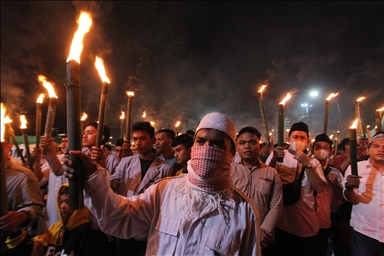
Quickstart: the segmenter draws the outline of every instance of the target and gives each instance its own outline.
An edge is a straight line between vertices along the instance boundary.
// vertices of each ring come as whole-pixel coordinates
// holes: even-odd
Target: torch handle
[[[323,128],[324,134],[327,134],[328,120],[329,112],[329,108],[330,104],[329,100],[326,100],[325,110],[324,121],[324,126]]]
[[[46,124],[45,125],[44,136],[48,138],[48,137],[52,137],[52,130],[55,116],[56,108],[56,98],[50,98],[48,111],[47,114]],[[44,146],[42,152],[43,155],[47,155],[48,153],[48,146]]]
[[[41,121],[42,115],[41,104],[37,103],[36,114],[35,134],[36,136],[36,148],[39,148],[40,143],[41,127]]]
[[[29,147],[29,144],[28,137],[24,129],[22,129],[22,134],[24,142],[26,153],[28,161],[29,166],[32,171],[33,168],[33,163]]]
[[[261,91],[259,94],[259,106],[262,119],[262,122],[264,130],[264,135],[266,140],[266,144],[268,147],[270,143],[269,138],[268,126],[267,122],[266,115],[265,107],[263,97]]]
[[[72,59],[66,64],[67,84],[66,82],[67,90],[67,115],[68,149],[69,151],[74,150],[81,150],[82,146],[81,115],[81,105],[80,82],[80,64]],[[84,208],[83,195],[82,165],[81,160],[70,155],[69,157],[72,162],[73,160],[73,167],[75,171],[73,179],[69,179],[69,184],[70,208],[73,210]]]
[[[279,110],[278,127],[278,146],[284,147],[284,106],[283,104],[279,104]],[[276,160],[279,162],[283,162],[283,158],[280,157]]]
[[[349,132],[349,137],[350,155],[350,159],[351,171],[352,175],[358,175],[357,164],[357,152],[356,133],[356,129],[350,129]]]
[[[2,141],[0,147],[1,153],[0,151],[1,157],[1,198],[1,202],[0,217],[1,217],[8,213],[8,195],[6,187],[5,167],[4,166],[4,156],[3,152],[4,150],[3,148],[4,144]]]
[[[102,85],[101,95],[100,100],[99,110],[98,123],[97,132],[96,142],[95,144],[99,149],[102,144],[102,139],[104,128],[104,123],[106,106],[106,102],[108,90],[108,83],[103,82]]]
[[[8,126],[8,130],[10,134],[12,140],[16,148],[16,150],[18,154],[19,158],[20,157],[23,164],[25,163],[25,160],[22,154],[21,150],[19,146],[16,138],[14,132],[13,128],[12,128],[9,123],[7,126]]]

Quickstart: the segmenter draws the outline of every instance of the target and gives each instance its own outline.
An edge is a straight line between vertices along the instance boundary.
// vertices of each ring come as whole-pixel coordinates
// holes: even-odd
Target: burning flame
[[[353,123],[351,127],[348,128],[352,129],[356,129],[357,127],[358,119],[356,119]]]
[[[41,93],[38,98],[36,102],[37,103],[42,104],[43,102],[43,100],[45,96],[43,93]]]
[[[43,85],[47,90],[50,98],[58,98],[51,83],[46,81],[46,77],[42,75],[40,75],[39,74],[38,79]]]
[[[291,94],[289,93],[288,92],[286,96],[283,100],[283,101],[280,102],[279,105],[285,105],[286,102],[291,98]]]
[[[332,140],[334,136],[334,134],[332,134],[328,137]]]
[[[5,124],[5,113],[6,109],[3,103],[1,103],[1,120],[0,118],[1,128],[0,132],[1,136],[1,142],[4,142],[4,138]]]
[[[356,100],[358,102],[359,102],[365,99],[367,97],[361,97]]]
[[[331,93],[327,98],[326,100],[329,101],[334,97],[335,97],[339,94],[337,93]]]
[[[384,111],[384,107],[381,108],[376,110],[377,111]]]
[[[267,85],[263,85],[259,91],[257,92],[261,93],[262,93],[262,92],[265,88]]]
[[[175,123],[175,127],[179,127],[180,123],[180,121],[177,121],[176,125]]]
[[[121,118],[123,120],[125,117],[125,113],[126,112],[122,111],[121,112],[120,120]]]
[[[129,97],[133,97],[134,96],[134,92],[130,91],[127,91],[128,98]]]
[[[146,116],[146,112],[144,110],[142,117],[143,118],[147,117]]]
[[[82,114],[81,121],[85,121],[87,118],[87,114],[85,112]]]
[[[151,126],[153,127],[155,124],[155,122],[154,121],[150,121]]]
[[[95,66],[98,71],[99,74],[102,80],[102,82],[105,82],[109,84],[110,82],[109,78],[106,75],[105,66],[104,68],[103,60],[101,58],[97,57],[96,56]]]
[[[73,60],[79,63],[80,63],[80,57],[83,47],[83,41],[82,43],[85,34],[89,31],[92,24],[92,20],[89,14],[82,12],[77,22],[79,25],[77,30],[74,35],[72,43],[70,50],[70,53],[68,57],[67,62]]]
[[[20,129],[26,129],[27,128],[26,123],[27,125],[27,121],[25,115],[21,115],[20,118],[20,120],[21,124]]]

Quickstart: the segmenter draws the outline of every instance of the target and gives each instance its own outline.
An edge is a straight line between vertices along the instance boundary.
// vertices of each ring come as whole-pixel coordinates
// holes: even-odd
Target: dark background
[[[81,63],[82,112],[86,112],[89,120],[97,120],[101,87],[100,78],[94,66],[95,56],[102,56],[110,81],[105,122],[113,129],[113,143],[119,135],[119,121],[120,111],[126,111],[127,101],[126,90],[133,90],[136,94],[132,102],[132,122],[141,121],[143,110],[147,113],[146,121],[155,121],[155,128],[172,128],[180,120],[179,131],[194,130],[203,116],[212,111],[219,111],[230,117],[239,129],[246,125],[252,125],[262,131],[257,90],[264,84],[269,84],[264,93],[269,128],[277,136],[278,104],[289,91],[293,94],[292,99],[285,104],[285,112],[288,126],[297,121],[303,121],[309,124],[312,138],[323,130],[325,100],[331,92],[340,92],[330,103],[328,134],[340,128],[342,137],[347,136],[347,130],[354,120],[356,99],[362,96],[368,97],[360,103],[363,126],[375,127],[375,110],[384,107],[384,2],[369,1],[365,2],[216,2],[153,2],[93,1],[85,2],[55,1],[1,1],[1,101],[5,104],[17,135],[19,131],[19,114],[27,114],[28,134],[34,135],[36,98],[46,89],[37,81],[37,74],[44,74],[55,86],[55,91],[59,98],[54,126],[61,134],[66,132],[65,66],[74,32],[78,29],[76,21],[81,10],[89,12],[94,19],[90,32],[85,35]],[[43,105],[43,128],[48,104],[47,98]],[[318,93],[318,97],[312,97],[308,94],[315,89]],[[308,114],[302,105],[308,103]]]

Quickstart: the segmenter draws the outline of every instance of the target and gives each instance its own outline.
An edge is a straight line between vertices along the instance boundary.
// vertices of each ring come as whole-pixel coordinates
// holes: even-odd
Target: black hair
[[[102,141],[102,145],[103,145],[109,140],[110,136],[110,129],[107,124],[104,123],[103,130],[103,135],[104,137]],[[98,127],[98,122],[96,121],[91,121],[87,123],[83,126],[85,127],[89,126],[93,126],[97,131]]]
[[[146,131],[150,136],[150,138],[153,138],[155,133],[154,129],[151,125],[150,122],[137,122],[132,125],[132,132],[142,131]]]
[[[249,126],[242,128],[238,133],[236,139],[242,134],[245,133],[251,133],[255,135],[260,141],[261,136],[261,133],[254,127]]]
[[[176,147],[178,145],[183,145],[188,149],[192,147],[194,142],[193,138],[189,135],[187,134],[183,134],[176,137],[172,140],[172,144],[171,145],[172,147]]]
[[[348,145],[349,145],[349,138],[346,138],[342,140],[338,146],[339,149],[345,150],[345,146]]]
[[[168,137],[171,137],[169,138],[174,139],[176,135],[175,136],[175,132],[171,129],[159,129],[161,130],[157,131],[157,135],[158,134],[162,132],[166,133]]]
[[[68,195],[69,193],[69,186],[66,186],[62,188],[60,192],[60,195]]]
[[[104,147],[109,151],[113,150],[112,149],[112,146],[109,144],[105,144]]]
[[[195,133],[193,130],[188,130],[187,129],[186,134],[192,137],[194,137]]]

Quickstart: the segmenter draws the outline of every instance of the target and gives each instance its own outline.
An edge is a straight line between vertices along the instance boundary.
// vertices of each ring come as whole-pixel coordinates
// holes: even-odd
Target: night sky
[[[238,130],[247,125],[263,130],[257,92],[263,84],[269,85],[263,92],[269,127],[277,135],[278,104],[289,91],[293,97],[285,104],[285,115],[290,125],[302,120],[309,125],[312,138],[323,131],[325,100],[330,93],[340,92],[330,103],[328,134],[341,126],[342,137],[347,136],[347,130],[354,120],[356,99],[362,96],[368,97],[359,104],[363,126],[375,127],[375,110],[384,107],[384,2],[226,2],[120,2],[20,1],[1,1],[1,101],[5,104],[18,136],[19,114],[26,114],[29,123],[28,133],[33,136],[37,95],[46,91],[37,79],[37,75],[42,74],[55,85],[55,91],[59,98],[54,126],[61,134],[66,132],[65,66],[80,11],[86,11],[94,18],[90,32],[85,35],[83,51],[81,57],[81,74],[82,112],[88,113],[88,120],[97,120],[102,82],[94,66],[95,56],[102,57],[110,81],[105,121],[111,127],[115,141],[119,133],[119,121],[120,111],[126,111],[127,103],[126,89],[136,92],[132,104],[132,122],[141,121],[143,110],[147,113],[146,121],[155,121],[155,128],[173,128],[177,120],[182,121],[178,131],[195,130],[202,116],[213,111],[222,112],[233,120]],[[48,105],[47,98],[43,105],[43,123]],[[318,91],[317,97],[311,97],[309,92]],[[308,104],[308,110],[303,106],[304,102]]]

